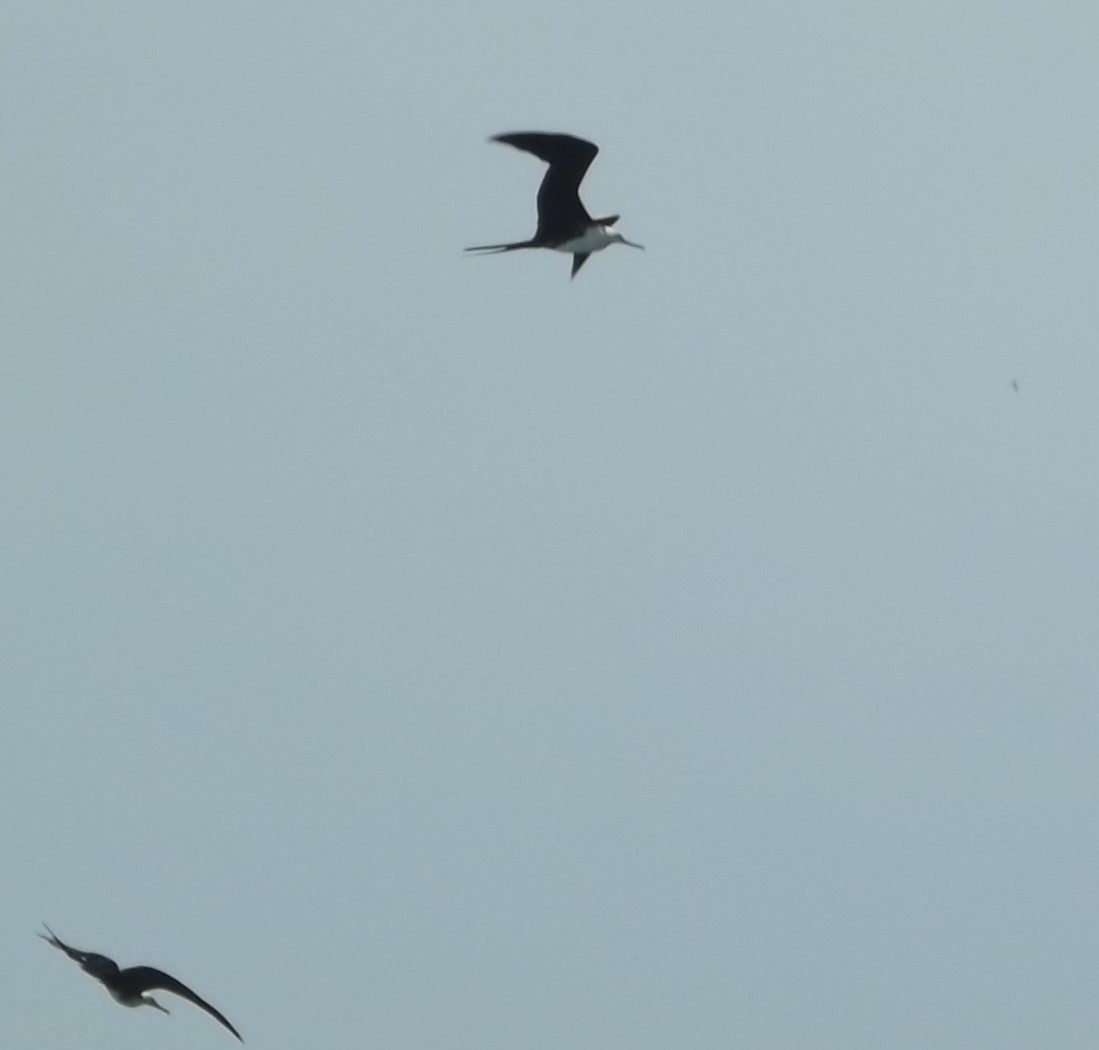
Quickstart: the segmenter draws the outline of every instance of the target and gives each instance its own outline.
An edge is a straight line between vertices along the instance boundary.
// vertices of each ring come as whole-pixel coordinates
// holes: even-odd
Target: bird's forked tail
[[[520,249],[535,247],[535,243],[528,241],[467,247],[464,250],[468,252],[475,252],[494,253],[507,252]]]

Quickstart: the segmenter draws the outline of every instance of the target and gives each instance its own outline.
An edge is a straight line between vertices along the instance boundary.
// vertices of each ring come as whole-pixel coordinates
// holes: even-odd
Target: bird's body
[[[103,984],[116,1002],[127,1007],[151,1006],[165,1013],[170,1013],[148,993],[154,990],[168,991],[189,1001],[217,1020],[242,1042],[242,1037],[232,1024],[215,1008],[173,977],[152,967],[138,966],[120,969],[113,959],[100,954],[81,951],[65,944],[47,927],[48,934],[38,935],[80,965],[83,970]]]
[[[580,254],[587,255],[621,241],[621,237],[615,235],[611,225],[603,223],[595,223],[575,236],[558,244],[552,245],[553,250],[574,254]]]
[[[491,139],[533,154],[549,165],[538,192],[537,202],[538,220],[535,236],[527,241],[475,246],[465,250],[492,253],[512,251],[525,248],[547,248],[573,254],[572,277],[576,274],[590,255],[617,242],[640,248],[644,246],[629,241],[614,229],[619,215],[593,219],[579,199],[579,186],[599,149],[594,143],[566,134],[535,132],[515,132],[495,136]]]

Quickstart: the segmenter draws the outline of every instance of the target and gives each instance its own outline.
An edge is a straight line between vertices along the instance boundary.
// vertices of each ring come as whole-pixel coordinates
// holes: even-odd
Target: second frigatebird
[[[87,973],[102,983],[117,1002],[130,1007],[148,1005],[166,1013],[170,1012],[147,993],[154,990],[168,991],[187,1000],[212,1016],[243,1043],[242,1036],[223,1014],[175,978],[152,967],[138,966],[122,969],[110,958],[103,955],[79,950],[66,945],[43,922],[48,934],[37,934],[54,947],[62,951]]]
[[[616,215],[593,220],[579,198],[579,187],[599,148],[589,141],[566,134],[537,132],[516,132],[496,135],[491,140],[509,145],[537,156],[549,165],[538,192],[537,201],[538,221],[535,236],[526,241],[469,247],[466,251],[496,253],[528,248],[548,248],[573,254],[571,276],[575,276],[591,254],[617,242],[642,249],[642,245],[629,241],[613,228],[620,217]]]

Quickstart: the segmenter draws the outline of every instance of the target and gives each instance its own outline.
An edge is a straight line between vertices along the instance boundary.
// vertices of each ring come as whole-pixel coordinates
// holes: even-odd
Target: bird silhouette
[[[579,186],[599,149],[594,143],[568,134],[536,132],[515,132],[497,135],[490,139],[532,154],[549,165],[537,195],[538,222],[534,237],[525,241],[473,246],[465,251],[488,253],[508,252],[528,248],[547,248],[573,254],[572,277],[577,273],[591,254],[619,242],[639,249],[644,247],[628,240],[614,228],[619,215],[592,219],[579,198]]]
[[[175,978],[157,969],[145,965],[120,969],[113,959],[100,954],[82,951],[64,944],[44,922],[48,934],[37,934],[54,947],[62,951],[86,972],[104,985],[115,1000],[122,1005],[130,1007],[145,1005],[151,1006],[167,1014],[169,1011],[148,994],[152,990],[167,991],[187,1000],[213,1017],[243,1043],[243,1039],[235,1027],[215,1008]]]

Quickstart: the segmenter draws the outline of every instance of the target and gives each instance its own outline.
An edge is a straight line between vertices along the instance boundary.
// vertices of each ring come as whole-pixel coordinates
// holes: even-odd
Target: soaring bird
[[[592,219],[579,198],[579,187],[599,148],[589,141],[566,134],[537,132],[517,132],[497,135],[490,140],[506,144],[534,155],[549,165],[537,195],[538,224],[534,237],[526,241],[469,247],[466,251],[495,253],[527,248],[548,248],[573,254],[572,277],[576,274],[592,252],[601,250],[616,242],[643,249],[642,245],[629,241],[613,228],[620,216]]]
[[[167,1014],[168,1010],[147,993],[153,990],[167,991],[186,999],[213,1017],[243,1043],[242,1036],[223,1014],[175,978],[152,967],[138,966],[122,969],[111,959],[105,956],[72,948],[60,940],[44,922],[48,934],[37,934],[54,947],[62,951],[87,973],[102,983],[117,1002],[128,1007],[149,1005]]]

